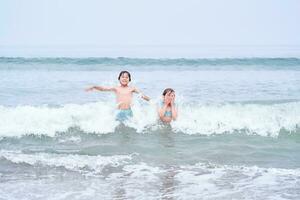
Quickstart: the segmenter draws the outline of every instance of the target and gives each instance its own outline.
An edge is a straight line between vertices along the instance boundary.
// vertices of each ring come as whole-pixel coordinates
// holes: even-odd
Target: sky
[[[27,47],[35,48],[46,47],[54,49],[78,47],[84,49],[112,47],[121,49],[130,46],[200,46],[233,45],[300,45],[300,28],[299,24],[300,16],[300,0],[183,0],[93,0],[0,0],[0,49],[0,55],[5,53],[5,49],[13,51]]]

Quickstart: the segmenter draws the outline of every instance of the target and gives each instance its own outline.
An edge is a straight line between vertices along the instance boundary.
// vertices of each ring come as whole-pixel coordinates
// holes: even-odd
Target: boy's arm
[[[116,88],[114,87],[110,87],[96,86],[92,86],[94,87],[87,88],[86,91],[91,91],[95,90],[102,91],[116,91]]]
[[[142,98],[147,101],[150,101],[150,98],[147,96],[143,94],[142,94],[140,90],[136,88],[134,88],[133,91],[134,92],[138,94],[140,94],[141,98]]]

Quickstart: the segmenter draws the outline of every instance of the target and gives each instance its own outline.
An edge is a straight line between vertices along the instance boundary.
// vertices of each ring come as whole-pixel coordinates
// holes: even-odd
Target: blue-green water
[[[295,58],[164,59],[105,58],[0,58],[0,199],[191,199],[300,199],[300,60]],[[132,75],[132,84],[140,89],[152,99],[150,103],[143,102],[136,95],[132,109],[134,114],[133,119],[121,125],[115,119],[115,98],[113,94],[97,92],[88,93],[83,90],[92,85],[112,86],[118,84],[117,78],[120,70],[129,70]],[[167,86],[175,89],[179,115],[178,119],[168,127],[157,122],[156,104],[161,100],[161,93]]]

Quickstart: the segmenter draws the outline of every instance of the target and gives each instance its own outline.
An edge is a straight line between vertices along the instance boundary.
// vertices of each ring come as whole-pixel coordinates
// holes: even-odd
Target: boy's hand
[[[93,90],[93,87],[89,87],[91,88],[86,88],[85,91],[88,92]]]
[[[147,101],[150,101],[150,98],[149,97],[142,94],[141,97],[142,98]]]

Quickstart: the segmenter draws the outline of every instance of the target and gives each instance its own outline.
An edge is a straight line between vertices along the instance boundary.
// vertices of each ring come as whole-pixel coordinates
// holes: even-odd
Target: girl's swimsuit
[[[172,112],[170,111],[165,111],[164,116],[167,117],[172,117]]]
[[[172,117],[172,111],[165,111],[164,116],[167,117]],[[164,102],[161,102],[161,106],[165,105],[164,104]]]
[[[116,115],[116,120],[122,122],[131,118],[132,116],[133,118],[133,114],[131,109],[129,108],[130,109],[119,110],[117,116]]]

